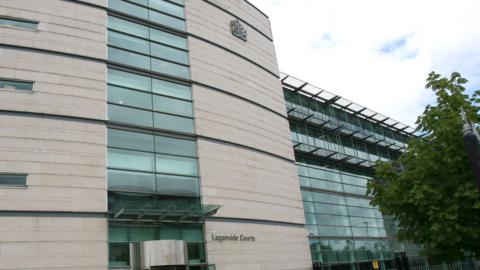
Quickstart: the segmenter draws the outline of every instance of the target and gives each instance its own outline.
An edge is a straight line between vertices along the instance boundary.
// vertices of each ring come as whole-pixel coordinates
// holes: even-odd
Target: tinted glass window
[[[150,7],[178,17],[184,18],[184,8],[180,6],[161,0],[149,0],[149,5]]]
[[[181,132],[189,133],[193,133],[194,131],[194,124],[193,119],[176,116],[158,113],[154,113],[154,127],[156,128],[176,131]]]
[[[130,124],[143,126],[152,127],[152,112],[143,110],[130,108],[109,104],[108,107],[108,119],[115,122],[127,123]]]
[[[135,192],[156,192],[155,174],[151,173],[144,173],[128,171],[108,169],[108,186],[110,190],[132,191]]]
[[[33,30],[37,30],[38,28],[38,22],[27,21],[19,19],[8,18],[4,18],[0,17],[0,26],[5,26],[21,28]]]
[[[189,158],[173,156],[164,155],[156,154],[156,166],[157,172],[161,172],[171,174],[188,175],[197,176],[197,162],[195,158]]]
[[[192,104],[191,102],[160,96],[155,95],[153,101],[154,106],[154,110],[168,113],[180,115],[184,116],[193,117]]]
[[[26,185],[26,181],[27,175],[11,174],[0,174],[0,185],[15,186],[24,186]]]
[[[148,13],[151,21],[170,27],[176,29],[183,31],[185,31],[185,21],[181,19],[175,18],[171,16],[151,10],[150,9]]]
[[[200,194],[199,193],[199,187],[198,178],[190,177],[178,176],[157,174],[157,188],[159,193],[172,194],[196,195]]]
[[[125,13],[148,20],[148,9],[137,5],[133,4],[120,0],[109,0],[108,3],[108,7],[115,10]]]
[[[155,148],[156,152],[160,153],[178,155],[196,157],[196,143],[195,141],[179,139],[170,137],[165,137],[155,136]]]
[[[108,28],[127,33],[133,35],[149,39],[149,28],[145,26],[138,24],[125,20],[110,16],[109,15],[108,22]]]
[[[109,47],[108,50],[108,59],[111,61],[143,69],[150,69],[150,58],[147,56],[122,50],[115,48]]]
[[[120,105],[125,105],[130,106],[147,109],[152,109],[152,95],[145,93],[114,86],[108,85],[108,101]]]
[[[21,90],[32,91],[33,89],[33,82],[28,82],[13,80],[0,79],[0,89],[15,90]]]
[[[130,88],[142,90],[147,91],[151,91],[151,79],[147,77],[134,74],[113,69],[108,69],[108,82],[114,84]]]
[[[189,86],[183,85],[161,80],[153,79],[153,92],[158,93],[164,95],[181,98],[191,100],[192,98],[191,93],[191,89]]]
[[[154,43],[151,43],[151,55],[154,56],[165,59],[173,61],[184,64],[188,64],[188,56],[187,52],[177,49],[162,45]]]
[[[152,58],[152,70],[161,73],[185,79],[188,79],[190,76],[189,72],[189,68],[186,66],[181,65],[158,59],[156,59]]]
[[[108,145],[112,147],[122,148],[135,150],[139,150],[144,151],[153,152],[154,146],[154,136],[152,135],[141,133],[125,131],[124,130],[108,129]]]
[[[151,29],[150,32],[150,39],[154,41],[162,43],[176,47],[183,49],[187,49],[187,42],[185,37],[182,37],[162,31],[155,29]]]
[[[124,34],[119,33],[112,31],[108,31],[108,43],[115,46],[134,51],[146,54],[149,54],[150,50],[149,42],[143,39],[137,38]]]
[[[154,171],[154,153],[148,153],[136,151],[125,150],[109,148],[108,151],[108,166],[114,168],[127,169],[143,171]]]

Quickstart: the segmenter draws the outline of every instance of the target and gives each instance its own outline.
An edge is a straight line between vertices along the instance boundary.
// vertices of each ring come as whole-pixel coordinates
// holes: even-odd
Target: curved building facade
[[[104,270],[108,269],[223,270],[391,269],[407,255],[417,256],[417,248],[396,241],[396,223],[369,204],[366,187],[374,172],[375,161],[395,160],[403,151],[414,129],[334,94],[279,72],[268,16],[244,0],[0,0],[0,270]]]
[[[245,0],[76,0],[1,0],[0,8],[0,150],[0,269],[239,269],[312,269],[312,264],[286,109],[268,17]]]

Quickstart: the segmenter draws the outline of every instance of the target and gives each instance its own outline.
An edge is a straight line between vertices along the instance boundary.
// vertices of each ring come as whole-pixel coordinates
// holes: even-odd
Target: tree
[[[373,196],[372,205],[377,205],[384,214],[393,216],[399,225],[398,239],[422,245],[424,254],[432,258],[450,261],[464,258],[464,252],[473,252],[480,256],[480,193],[475,185],[473,172],[463,145],[463,122],[460,111],[462,107],[472,123],[479,123],[479,101],[480,91],[476,91],[471,97],[465,94],[464,84],[468,81],[458,73],[452,73],[450,78],[445,78],[434,72],[428,75],[426,87],[431,89],[436,96],[436,105],[428,105],[417,121],[417,131],[424,136],[411,138],[405,151],[396,162],[378,162],[376,168],[376,177],[369,185],[368,194]]]

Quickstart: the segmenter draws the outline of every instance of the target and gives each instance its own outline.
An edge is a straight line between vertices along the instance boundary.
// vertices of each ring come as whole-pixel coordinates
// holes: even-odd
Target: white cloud
[[[457,71],[470,80],[469,88],[480,88],[480,0],[367,0],[363,1],[351,0],[249,0],[267,14],[271,19],[280,70],[363,105],[407,124],[413,125],[417,117],[423,110],[425,105],[433,101],[433,95],[424,87],[427,74],[433,70],[448,76],[452,71]],[[396,48],[386,51],[385,46],[392,45]]]

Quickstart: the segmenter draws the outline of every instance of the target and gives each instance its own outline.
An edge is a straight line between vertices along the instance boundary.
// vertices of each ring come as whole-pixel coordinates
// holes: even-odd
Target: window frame
[[[27,89],[11,88],[0,87],[0,92],[2,91],[13,92],[17,92],[33,94],[35,91],[35,82],[33,81],[28,80],[16,79],[0,77],[0,81],[7,81],[21,83],[30,83],[31,85],[31,89]]]
[[[13,29],[24,30],[33,32],[37,32],[41,31],[39,29],[40,22],[38,21],[20,18],[15,17],[7,16],[0,15],[0,19],[10,20],[12,21],[16,21],[24,23],[36,24],[34,25],[37,27],[33,28],[23,27],[19,26],[11,25],[0,24],[0,27],[10,28]]]
[[[3,176],[11,176],[20,177],[24,177],[25,181],[25,183],[23,184],[2,184],[0,181],[0,188],[24,188],[28,187],[27,182],[28,184],[28,174],[24,173],[14,173],[0,172],[0,177]]]

